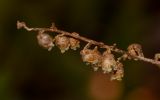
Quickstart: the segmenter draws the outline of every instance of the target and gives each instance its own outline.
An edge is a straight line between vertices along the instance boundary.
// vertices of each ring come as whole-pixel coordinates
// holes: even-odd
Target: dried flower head
[[[80,47],[80,42],[77,40],[73,38],[69,38],[70,44],[70,48],[74,50],[75,50]]]
[[[132,56],[139,56],[144,57],[142,50],[142,48],[140,44],[132,44],[128,46],[128,53]]]
[[[61,51],[61,53],[63,53],[69,49],[70,45],[69,38],[65,36],[61,35],[57,35],[55,38],[55,43],[59,48]]]
[[[54,48],[53,40],[51,36],[45,33],[38,33],[37,37],[38,43],[39,45],[49,50],[49,52],[52,48],[53,46]]]
[[[116,62],[114,58],[114,55],[110,53],[107,51],[106,50],[103,54],[102,63],[102,69],[103,73],[109,73],[113,71],[113,67],[117,66],[116,65]]]
[[[117,62],[115,68],[114,66],[114,71],[113,71],[111,76],[111,80],[116,80],[121,81],[124,75],[124,73],[123,64],[119,62]]]
[[[95,72],[97,68],[95,68],[100,66],[99,65],[101,61],[101,56],[102,58],[101,54],[97,49],[97,48],[96,46],[93,50],[85,48],[86,49],[81,50],[80,55],[81,53],[83,62],[85,62],[89,64],[94,65],[93,67],[96,67],[94,68]]]

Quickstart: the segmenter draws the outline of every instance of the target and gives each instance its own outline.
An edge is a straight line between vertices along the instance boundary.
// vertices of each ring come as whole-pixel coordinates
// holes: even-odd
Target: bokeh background
[[[73,32],[77,32],[81,35],[98,41],[101,41],[109,45],[116,43],[119,48],[126,50],[127,46],[132,43],[139,43],[143,45],[143,50],[146,57],[153,58],[155,53],[160,52],[160,0],[0,0],[0,100],[160,100],[160,71],[157,66],[152,65],[148,63],[131,61],[125,61],[124,63],[125,75],[122,82],[110,81],[109,76],[105,75],[100,72],[95,72],[88,66],[83,63],[79,54],[80,49],[76,51],[68,50],[65,54],[61,54],[59,49],[56,47],[50,52],[42,48],[37,44],[36,33],[23,30],[16,30],[16,20],[24,21],[31,27],[49,27],[53,21],[55,22],[57,27],[66,31]],[[85,44],[83,42],[81,50]]]

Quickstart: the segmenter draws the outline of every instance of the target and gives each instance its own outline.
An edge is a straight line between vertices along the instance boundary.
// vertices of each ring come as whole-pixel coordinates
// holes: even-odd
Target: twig
[[[153,59],[143,57],[137,56],[133,56],[129,54],[125,51],[117,48],[118,47],[113,46],[109,46],[105,44],[102,42],[98,42],[88,38],[81,36],[77,33],[75,32],[71,33],[58,29],[54,26],[53,25],[49,28],[30,28],[24,23],[26,22],[21,22],[17,21],[17,29],[23,28],[27,30],[28,31],[37,31],[41,32],[39,31],[48,32],[53,32],[66,35],[67,36],[69,36],[82,41],[93,44],[94,45],[101,47],[99,48],[104,48],[108,49],[108,48],[112,51],[116,52],[117,53],[125,54],[127,53],[131,58],[135,58],[142,61],[154,64],[155,65],[156,65],[160,66],[160,61],[157,61]]]
[[[62,34],[64,36],[68,36],[78,40],[83,41],[90,44],[91,45],[93,45],[98,46],[98,47],[107,49],[107,51],[108,53],[113,52],[117,53],[122,54],[122,56],[118,58],[117,57],[117,61],[118,63],[121,61],[119,60],[124,60],[129,59],[138,60],[150,63],[156,65],[160,68],[160,63],[159,58],[160,60],[160,54],[156,54],[156,58],[152,59],[144,57],[141,46],[138,44],[132,44],[128,47],[128,51],[120,50],[122,49],[117,48],[115,44],[111,46],[107,45],[102,42],[98,42],[93,40],[79,35],[78,33],[74,32],[72,33],[61,30],[56,28],[54,24],[52,22],[52,26],[48,28],[31,28],[26,25],[25,22],[23,22],[17,21],[17,29],[19,29],[23,28],[27,30],[28,31],[37,31],[38,33],[53,32],[58,34]],[[118,80],[121,80],[121,77],[123,77],[123,75],[119,76],[119,72],[121,74],[123,72],[122,70],[118,71],[116,68],[118,67],[115,68],[111,70],[117,70],[117,73],[119,77],[117,79],[117,76],[113,75],[112,79],[116,79],[115,78]],[[96,49],[91,53],[95,52],[94,53],[96,52],[98,54],[96,50],[98,49]],[[67,47],[65,47],[65,48],[67,51],[69,46]],[[113,58],[112,55],[109,55],[109,57]],[[120,67],[121,65],[122,67],[122,64],[118,64]],[[81,52],[82,56],[84,52]],[[113,65],[113,64],[109,65],[106,67]],[[50,46],[53,45],[51,42]],[[95,68],[96,70],[99,68]],[[51,50],[51,48],[48,49]],[[63,52],[66,50],[62,51]]]

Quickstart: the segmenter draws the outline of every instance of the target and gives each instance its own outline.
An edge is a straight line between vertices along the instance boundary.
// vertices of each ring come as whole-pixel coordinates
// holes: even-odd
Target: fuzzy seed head
[[[52,48],[53,46],[54,48],[53,40],[51,36],[45,33],[39,33],[37,36],[38,44],[43,47],[49,50],[49,52]]]
[[[55,38],[55,43],[59,48],[61,51],[61,53],[63,53],[69,49],[70,45],[69,38],[65,36],[61,36],[57,35]]]
[[[82,56],[82,60],[87,63],[94,65],[96,65],[100,63],[101,61],[101,55],[99,51],[94,49],[94,50],[87,49],[83,49],[83,51],[82,49],[80,53]]]
[[[117,64],[115,68],[114,67],[114,72],[112,73],[111,80],[116,80],[121,81],[124,75],[124,73],[123,64],[119,62],[117,62]]]
[[[102,71],[105,73],[109,73],[113,71],[113,68],[116,64],[116,62],[114,58],[114,55],[110,53],[106,52],[103,53],[102,64]]]
[[[70,48],[74,50],[75,50],[80,47],[80,41],[77,40],[73,38],[69,38],[70,44]]]
[[[133,56],[139,56],[144,57],[142,50],[142,48],[140,44],[132,44],[130,45],[129,45],[127,49],[128,49],[128,53]]]

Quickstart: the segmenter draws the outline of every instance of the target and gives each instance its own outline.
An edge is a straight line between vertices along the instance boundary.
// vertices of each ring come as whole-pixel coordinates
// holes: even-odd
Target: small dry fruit
[[[61,53],[63,53],[69,49],[70,45],[69,38],[65,36],[57,35],[55,38],[55,42],[56,46],[58,46],[61,51]]]
[[[52,37],[46,33],[38,33],[37,37],[38,43],[39,45],[49,50],[49,52],[52,48],[53,46],[54,48],[54,45]]]

